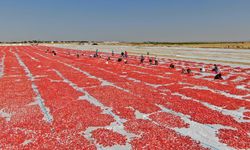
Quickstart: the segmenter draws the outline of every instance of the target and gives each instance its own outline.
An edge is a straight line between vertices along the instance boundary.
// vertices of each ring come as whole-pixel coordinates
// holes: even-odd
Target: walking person
[[[97,48],[96,50],[96,58],[98,55],[99,50]]]

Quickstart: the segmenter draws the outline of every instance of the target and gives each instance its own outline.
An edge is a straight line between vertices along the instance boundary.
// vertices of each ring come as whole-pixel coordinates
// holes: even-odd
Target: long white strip
[[[83,93],[85,95],[81,97],[80,96],[80,100],[85,100],[94,105],[95,106],[100,107],[103,113],[103,114],[107,114],[112,116],[115,120],[110,126],[106,126],[105,128],[109,128],[123,135],[125,135],[129,142],[132,136],[133,138],[133,135],[127,132],[124,128],[124,124],[127,120],[126,119],[122,119],[117,115],[114,113],[113,112],[112,108],[106,106],[100,102],[86,91],[82,88],[77,86],[78,85],[74,83],[68,79],[63,76],[58,70],[54,69],[53,69],[59,77],[61,77],[65,83],[66,83],[74,89],[79,92]],[[120,145],[116,145],[115,148],[122,149],[120,148],[125,149],[123,148],[131,149],[131,145],[127,141],[126,145],[122,146]],[[90,127],[84,133],[89,135],[94,130],[100,128],[98,127]],[[98,148],[101,149],[106,149],[99,145],[98,144]],[[91,136],[86,137],[89,139],[90,137]]]
[[[53,117],[50,113],[49,110],[50,109],[46,107],[44,103],[44,99],[42,98],[40,93],[37,87],[34,82],[34,77],[28,68],[22,60],[17,53],[13,52],[15,55],[20,65],[21,66],[22,66],[25,72],[27,77],[31,80],[32,84],[32,88],[36,96],[35,98],[36,102],[38,102],[39,105],[44,115],[44,120],[48,122],[49,123],[51,123],[53,121]]]
[[[250,122],[249,120],[244,119],[244,112],[248,112],[249,110],[246,108],[242,107],[237,110],[228,110],[221,107],[210,104],[206,102],[201,101],[187,96],[179,93],[172,93],[172,95],[180,96],[181,98],[185,100],[189,100],[194,101],[200,103],[206,107],[210,108],[209,109],[217,111],[227,116],[228,115],[232,117],[238,122]]]
[[[0,112],[0,117],[5,118],[6,121],[10,121],[12,116],[12,114],[10,113],[5,112],[4,109],[1,109]]]
[[[41,62],[39,60],[33,57],[27,53],[24,53],[33,60],[37,62]]]
[[[189,84],[193,86],[191,87],[183,87],[183,89],[187,88],[190,89],[194,89],[203,90],[210,91],[217,94],[222,95],[228,98],[234,98],[238,100],[242,100],[247,101],[249,100],[243,99],[244,96],[249,96],[247,95],[241,95],[243,96],[235,95],[231,94],[224,91],[212,89],[205,86],[200,86]]]
[[[4,54],[1,61],[0,66],[0,78],[2,78],[4,74],[4,70],[5,66],[4,64],[5,60],[5,54]]]
[[[220,142],[218,137],[217,136],[217,131],[220,129],[234,129],[234,128],[226,126],[220,125],[208,125],[195,122],[189,119],[190,117],[187,115],[173,111],[161,105],[158,105],[162,110],[164,112],[170,113],[177,116],[181,117],[182,120],[184,120],[184,122],[189,124],[189,127],[187,128],[174,128],[175,131],[185,136],[188,136],[197,141],[200,141],[203,146],[211,149],[220,150],[230,150],[234,148],[229,147],[225,144]]]

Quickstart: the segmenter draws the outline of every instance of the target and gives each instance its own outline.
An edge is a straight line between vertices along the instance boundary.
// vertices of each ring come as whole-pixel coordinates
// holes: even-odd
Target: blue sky
[[[33,40],[91,40],[114,41],[168,41],[172,42],[191,41],[233,41],[250,40],[250,0],[10,0],[0,1],[0,41]]]

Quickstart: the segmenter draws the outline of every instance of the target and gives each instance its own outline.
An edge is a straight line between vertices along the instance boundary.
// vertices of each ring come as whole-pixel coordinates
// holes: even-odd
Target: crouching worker
[[[122,58],[118,58],[118,60],[116,61],[121,62],[122,60]]]
[[[175,68],[174,64],[171,63],[170,66],[171,69],[174,69]]]
[[[108,56],[107,61],[111,60],[110,56],[109,58]]]
[[[148,58],[148,61],[151,66],[153,63],[153,59],[152,58]]]
[[[95,58],[99,57],[98,56],[96,53],[92,56]]]
[[[201,69],[200,67],[200,72],[205,72],[206,71],[204,67],[204,65]]]
[[[149,58],[149,62],[151,66],[153,61],[152,59],[153,58]]]
[[[214,79],[216,80],[216,79],[220,80],[224,79],[222,78],[222,74],[220,73],[216,75],[215,75]]]
[[[158,65],[158,60],[155,56],[155,65]]]
[[[182,69],[181,73],[184,74],[188,73],[187,72],[186,69],[182,68]]]
[[[187,70],[183,68],[182,67],[182,72],[180,73],[185,74],[191,74],[191,69],[189,67]]]
[[[53,49],[52,53],[55,57],[57,55],[55,51]]]

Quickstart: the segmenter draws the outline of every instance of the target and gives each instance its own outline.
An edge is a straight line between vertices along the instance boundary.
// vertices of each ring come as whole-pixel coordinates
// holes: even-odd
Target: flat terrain
[[[101,46],[91,47],[80,47],[69,45],[57,45],[68,49],[43,46],[0,46],[0,149],[151,149],[250,149],[250,79],[249,52],[229,51],[223,50],[219,53],[215,53],[214,49],[208,51],[188,49],[184,49],[179,52],[174,49],[147,49],[126,47],[105,47]],[[144,53],[149,50],[151,54],[159,56],[159,65],[149,65],[147,56],[144,64],[139,64],[139,57],[133,54]],[[224,80],[213,80],[214,75],[211,71],[213,65],[208,63],[200,63],[204,62],[220,62],[243,67],[233,67],[226,65],[218,65],[223,75]],[[117,54],[122,50],[129,50],[128,64],[117,62],[118,55],[112,56],[110,61],[106,62],[107,57],[109,56],[112,48]],[[192,74],[188,75],[179,73],[182,67],[188,67],[192,69]],[[95,53],[89,50],[99,48],[101,52],[101,58],[90,58]],[[204,73],[198,72],[202,65],[208,70]],[[173,70],[168,67],[171,62],[177,67]],[[50,50],[55,50],[57,55],[53,56]],[[69,47],[80,49],[85,51],[70,49]],[[163,56],[176,56],[171,59]],[[79,59],[75,56],[79,54]],[[200,58],[191,58],[196,56]]]
[[[189,60],[199,62],[213,63],[217,63],[227,65],[234,66],[249,67],[250,65],[250,48],[249,50],[235,49],[226,49],[204,48],[198,48],[176,47],[159,47],[155,46],[151,47],[147,46],[125,46],[103,45],[88,45],[66,44],[55,44],[51,46],[53,46],[65,48],[71,48],[81,50],[91,50],[96,51],[94,50],[98,49],[102,52],[106,52],[111,53],[111,50],[114,50],[115,52],[120,54],[121,52],[126,50],[130,53],[137,55],[145,54],[150,53],[150,55],[155,56],[174,59],[183,60]]]
[[[181,47],[198,48],[212,48],[229,49],[250,49],[250,42],[195,42],[173,43],[155,42],[146,42],[142,43],[109,43],[106,45],[114,45],[137,46],[159,46],[176,47]]]

